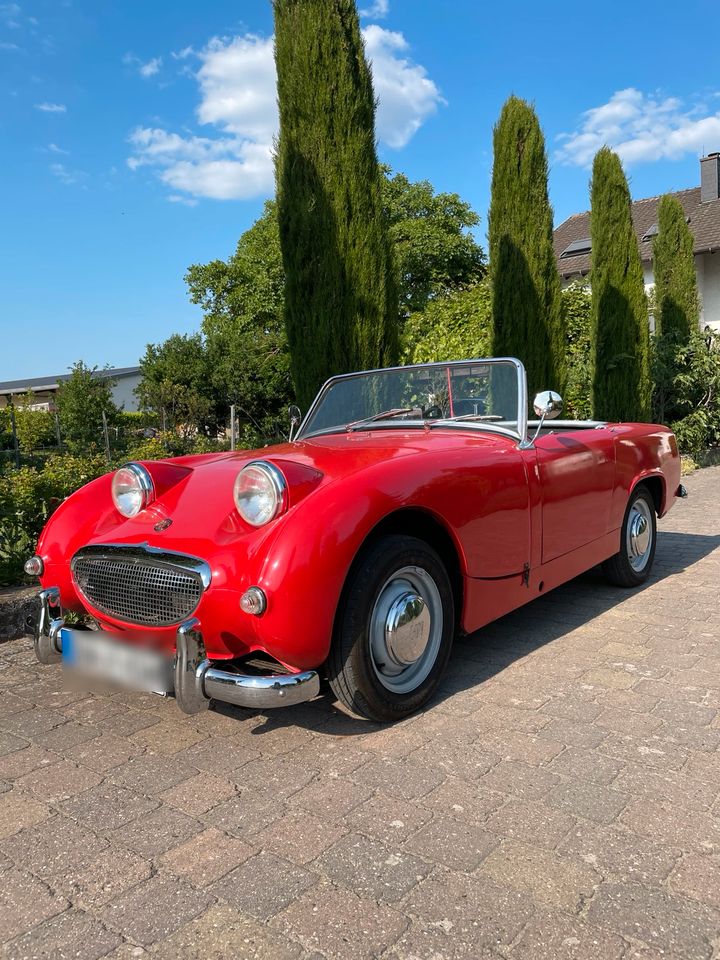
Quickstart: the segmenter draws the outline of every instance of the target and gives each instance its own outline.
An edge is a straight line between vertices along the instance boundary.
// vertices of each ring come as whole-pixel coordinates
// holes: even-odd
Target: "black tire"
[[[451,652],[455,625],[453,592],[447,572],[438,554],[424,541],[406,535],[387,535],[369,544],[356,559],[350,571],[336,619],[335,633],[327,663],[327,675],[335,696],[352,712],[367,719],[383,722],[399,720],[416,711],[428,701],[437,687]],[[420,609],[430,637],[420,657],[406,666],[395,663],[379,663],[377,646],[371,646],[371,637],[387,637],[387,632],[380,629],[382,604],[391,602],[393,591],[402,591],[401,584],[409,583],[406,577],[414,577],[416,595],[429,598],[413,610]],[[418,682],[408,690],[388,689],[414,683],[413,670]],[[400,674],[385,676],[384,669],[398,669]]]
[[[602,563],[602,570],[609,582],[615,585],[628,588],[639,586],[647,580],[653,564],[656,546],[657,532],[655,505],[653,498],[647,487],[641,484],[634,489],[629,499],[621,529],[620,551]],[[629,529],[639,516],[645,517],[650,533],[650,542],[646,552],[641,557],[635,556],[630,542],[632,539]]]

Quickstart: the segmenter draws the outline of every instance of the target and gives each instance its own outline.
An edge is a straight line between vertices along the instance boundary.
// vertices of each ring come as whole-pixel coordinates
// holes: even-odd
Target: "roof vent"
[[[586,238],[573,241],[566,247],[560,255],[560,259],[563,259],[577,256],[587,254],[591,252],[591,242],[590,238]]]
[[[720,153],[714,152],[700,159],[701,173],[701,202],[707,202],[720,199]]]

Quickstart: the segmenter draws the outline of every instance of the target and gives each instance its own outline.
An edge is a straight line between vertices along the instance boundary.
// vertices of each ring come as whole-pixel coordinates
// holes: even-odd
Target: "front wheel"
[[[653,563],[656,545],[656,518],[654,501],[647,487],[639,486],[632,493],[627,507],[621,531],[620,548],[619,552],[604,562],[602,568],[607,579],[613,584],[626,587],[638,586],[647,580]]]
[[[353,566],[345,588],[327,667],[330,684],[337,698],[354,713],[378,721],[398,720],[419,709],[433,695],[449,658],[454,632],[454,601],[448,574],[438,554],[424,541],[405,535],[388,535],[367,546]]]

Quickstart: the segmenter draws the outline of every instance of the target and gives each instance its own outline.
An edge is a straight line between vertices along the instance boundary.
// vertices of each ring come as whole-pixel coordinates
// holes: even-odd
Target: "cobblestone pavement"
[[[28,640],[0,646],[0,941],[4,958],[211,958],[444,960],[601,958],[631,960],[720,957],[720,466],[688,478],[689,496],[662,522],[654,575],[647,588],[631,593],[608,587],[596,570],[458,644],[444,688],[430,709],[398,726],[382,729],[339,714],[328,697],[269,716],[229,709],[186,719],[171,701],[140,695],[89,696],[64,690],[58,668],[37,666]]]

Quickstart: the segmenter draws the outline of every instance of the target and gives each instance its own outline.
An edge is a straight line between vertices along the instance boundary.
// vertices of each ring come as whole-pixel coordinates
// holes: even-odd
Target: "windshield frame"
[[[505,435],[522,442],[527,436],[528,410],[526,375],[525,368],[521,361],[513,357],[496,357],[492,358],[476,358],[452,361],[443,361],[372,369],[333,376],[322,385],[301,423],[294,440],[298,441],[315,437],[346,432],[346,427],[338,425],[306,433],[307,425],[329,389],[337,382],[375,374],[422,369],[442,369],[458,367],[469,364],[511,364],[516,369],[518,406],[517,413],[517,431],[504,427],[495,426],[491,423],[484,421],[461,420],[448,418],[434,420],[414,419],[392,420],[369,422],[364,429],[404,429],[410,427],[460,427],[474,431],[486,431]]]

